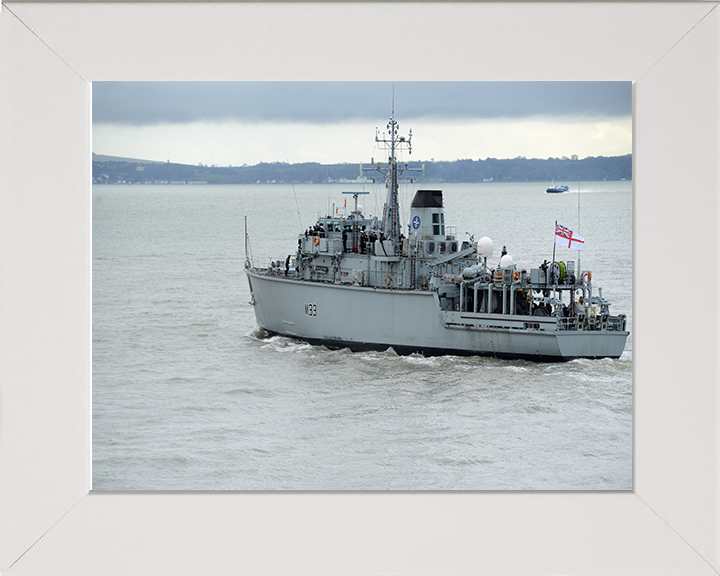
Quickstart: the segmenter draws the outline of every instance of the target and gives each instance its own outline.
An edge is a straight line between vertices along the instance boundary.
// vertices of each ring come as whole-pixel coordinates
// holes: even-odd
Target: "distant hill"
[[[103,155],[92,153],[92,158],[93,162],[120,162],[140,164],[154,164],[161,163],[163,162],[156,161],[128,158]]]
[[[160,184],[177,183],[230,184],[356,182],[360,175],[358,163],[327,164],[311,163],[261,163],[253,166],[225,167],[180,164],[97,155],[93,154],[93,183],[149,183]],[[563,183],[585,181],[620,180],[632,180],[632,155],[606,157],[529,159],[522,157],[511,159],[459,160],[447,162],[414,162],[411,167],[426,166],[424,183],[465,182],[517,182],[526,181]],[[382,180],[380,173],[365,172],[365,178]]]

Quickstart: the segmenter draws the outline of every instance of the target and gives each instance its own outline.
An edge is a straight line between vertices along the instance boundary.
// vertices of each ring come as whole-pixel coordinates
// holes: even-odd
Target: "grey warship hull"
[[[270,334],[296,338],[333,348],[347,347],[353,350],[384,350],[391,348],[400,354],[443,355],[447,354],[492,356],[505,359],[523,359],[537,361],[565,361],[581,358],[620,358],[628,333],[624,331],[568,330],[554,318],[509,314],[489,314],[441,310],[437,292],[431,291],[389,289],[307,282],[282,276],[270,276],[263,270],[246,269],[258,325]]]

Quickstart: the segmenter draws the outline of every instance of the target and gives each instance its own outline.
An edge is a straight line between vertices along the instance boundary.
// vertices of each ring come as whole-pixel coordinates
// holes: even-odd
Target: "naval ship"
[[[384,350],[392,347],[398,354],[446,355],[481,355],[538,361],[567,361],[580,358],[620,358],[628,335],[625,315],[610,314],[610,303],[594,285],[592,271],[576,269],[574,261],[547,261],[529,271],[518,267],[509,254],[503,253],[497,266],[487,265],[495,250],[491,238],[458,240],[453,228],[445,225],[442,190],[417,190],[412,201],[406,236],[400,222],[398,183],[401,177],[425,171],[397,161],[397,152],[406,149],[412,153],[412,131],[401,137],[393,112],[385,132],[376,130],[376,143],[388,153],[388,162],[359,167],[361,176],[371,170],[383,175],[388,192],[382,218],[366,216],[358,203],[358,196],[369,192],[342,192],[354,196],[354,210],[343,218],[336,212],[318,219],[315,225],[299,235],[294,255],[256,268],[247,255],[248,232],[246,220],[246,271],[257,324],[269,334],[296,338],[327,347],[357,350]]]

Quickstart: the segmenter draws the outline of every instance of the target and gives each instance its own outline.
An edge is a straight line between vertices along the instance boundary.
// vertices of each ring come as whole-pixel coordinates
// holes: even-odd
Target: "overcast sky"
[[[375,146],[375,127],[384,128],[391,114],[394,94],[395,115],[402,136],[413,130],[413,154],[405,160],[441,160],[527,157],[538,158],[569,156],[612,156],[632,153],[632,83],[626,82],[355,82],[93,82],[93,153],[192,164],[239,165],[273,161],[334,163],[341,162],[366,162],[386,155]]]

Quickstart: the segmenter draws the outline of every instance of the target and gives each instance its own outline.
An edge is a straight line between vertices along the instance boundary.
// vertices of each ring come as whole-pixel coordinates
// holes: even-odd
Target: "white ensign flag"
[[[563,247],[581,250],[583,249],[584,239],[576,235],[569,229],[563,226],[556,224],[555,243]]]

